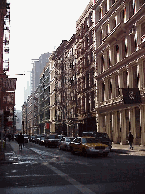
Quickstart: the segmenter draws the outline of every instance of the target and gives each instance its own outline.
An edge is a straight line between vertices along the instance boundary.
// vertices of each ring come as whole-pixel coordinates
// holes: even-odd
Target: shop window
[[[138,87],[138,83],[137,78],[138,80],[137,75],[137,66],[135,66],[132,68],[133,76],[133,81],[132,79],[133,83],[133,88],[137,88]]]
[[[129,56],[128,55],[128,50],[127,39],[125,39],[125,57]]]
[[[109,94],[109,99],[113,98],[112,97],[112,83],[110,79],[110,81]]]
[[[141,41],[144,42],[145,40],[145,23],[141,24]]]
[[[104,56],[102,54],[101,59],[101,73],[105,70],[104,65]]]
[[[124,8],[120,13],[120,23],[124,23],[124,19],[125,13]]]
[[[102,98],[101,96],[102,103],[104,101],[105,89],[105,85],[103,81],[102,86]]]
[[[95,100],[94,98],[95,94],[94,96],[94,91],[92,91],[91,94],[91,109],[92,111],[95,107]]]
[[[116,45],[116,51],[117,57],[116,61],[119,62],[119,47],[120,46]]]
[[[112,29],[116,27],[116,19],[115,17],[112,21]]]
[[[134,12],[134,5],[133,0],[132,0],[130,1],[129,2],[129,19],[133,16]]]
[[[102,29],[100,32],[100,46],[102,43]]]

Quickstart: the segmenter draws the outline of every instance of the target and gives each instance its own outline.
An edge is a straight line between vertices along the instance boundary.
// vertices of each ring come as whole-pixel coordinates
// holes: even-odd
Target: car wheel
[[[67,146],[65,146],[65,150],[67,151]]]
[[[74,154],[75,154],[75,153],[72,147],[71,149],[71,153]]]
[[[86,149],[83,149],[82,152],[83,156],[87,156],[87,152]]]
[[[106,157],[108,156],[108,153],[104,153],[103,156]]]

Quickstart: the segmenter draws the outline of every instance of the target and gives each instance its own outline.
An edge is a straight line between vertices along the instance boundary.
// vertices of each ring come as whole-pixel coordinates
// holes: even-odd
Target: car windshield
[[[96,137],[101,138],[109,138],[107,133],[98,133],[97,132]]]
[[[41,140],[44,140],[44,137],[41,137]]]
[[[70,142],[74,140],[74,137],[70,137],[69,140],[70,138]]]
[[[96,139],[94,138],[82,138],[82,143],[97,143]]]
[[[50,134],[49,139],[58,139],[58,136],[56,135],[51,135]]]

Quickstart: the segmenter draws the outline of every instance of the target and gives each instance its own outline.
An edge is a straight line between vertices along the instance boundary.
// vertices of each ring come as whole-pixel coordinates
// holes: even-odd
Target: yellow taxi
[[[76,138],[72,141],[70,145],[71,153],[75,154],[74,153],[76,152],[81,153],[85,156],[89,154],[95,154],[100,155],[107,156],[110,151],[110,150],[109,146],[101,143],[96,140],[95,137],[78,137]]]

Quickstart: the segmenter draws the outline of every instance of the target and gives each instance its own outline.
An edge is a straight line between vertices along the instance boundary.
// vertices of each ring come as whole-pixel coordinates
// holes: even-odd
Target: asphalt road
[[[58,148],[47,148],[31,143],[26,144],[22,151],[18,150],[14,142],[13,144],[16,148],[14,157],[16,157],[15,163],[9,164],[1,164],[0,169],[0,193],[2,194],[6,193],[7,194],[15,193],[13,194],[22,193],[36,193],[52,193],[56,194],[58,193],[77,194],[86,193],[84,194],[103,193],[145,193],[145,156],[136,156],[120,154],[115,153],[111,152],[108,157],[85,157],[77,154],[73,155],[69,152],[58,150]]]

